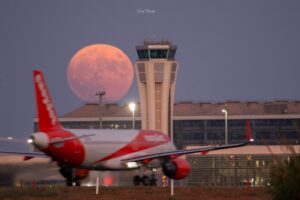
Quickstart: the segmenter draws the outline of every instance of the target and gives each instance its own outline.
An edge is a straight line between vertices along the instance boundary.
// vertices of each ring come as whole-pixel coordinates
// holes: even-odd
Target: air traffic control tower
[[[138,84],[140,100],[141,112],[142,129],[154,130],[158,130],[170,136],[171,128],[173,127],[172,122],[175,86],[178,68],[178,63],[175,59],[175,55],[177,47],[169,41],[149,42],[145,41],[143,45],[135,46],[138,54],[138,59],[135,64],[135,70]]]

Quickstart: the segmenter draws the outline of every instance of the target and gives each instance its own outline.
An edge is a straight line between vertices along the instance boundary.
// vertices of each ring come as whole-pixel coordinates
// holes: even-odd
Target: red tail
[[[247,141],[250,142],[252,138],[251,133],[251,129],[250,120],[248,120],[250,119],[246,120],[246,133]]]
[[[39,70],[35,70],[33,71],[35,90],[38,115],[39,125],[39,129],[40,131],[44,131],[46,132],[55,129],[59,129],[62,127],[61,126],[57,118],[55,110],[50,96],[45,82],[44,79],[42,72],[38,71]]]

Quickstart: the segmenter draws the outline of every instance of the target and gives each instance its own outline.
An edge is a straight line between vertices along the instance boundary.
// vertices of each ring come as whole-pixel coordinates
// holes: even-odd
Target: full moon
[[[103,101],[109,103],[117,102],[126,95],[132,83],[133,77],[133,67],[131,61],[123,51],[111,45],[103,44],[95,44],[83,48],[78,51],[69,62],[67,72],[68,82],[71,89],[77,97],[86,102],[95,102],[100,98],[96,96],[96,92],[101,91],[105,91],[105,95],[103,97]]]

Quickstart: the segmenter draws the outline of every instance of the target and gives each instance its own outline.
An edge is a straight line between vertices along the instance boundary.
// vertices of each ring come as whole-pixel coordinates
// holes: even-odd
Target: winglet
[[[31,159],[35,157],[32,156],[24,156],[23,159],[23,161],[26,161]]]
[[[46,132],[53,129],[58,129],[62,128],[57,118],[55,110],[50,96],[43,76],[42,72],[38,70],[34,70],[33,72],[35,89],[36,99],[37,109],[38,113],[39,127],[40,131],[44,131]]]

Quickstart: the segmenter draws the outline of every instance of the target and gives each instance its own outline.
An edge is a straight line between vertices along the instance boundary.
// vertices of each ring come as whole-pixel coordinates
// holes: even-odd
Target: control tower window
[[[141,82],[146,82],[146,78],[145,65],[142,63],[138,63],[138,66],[139,78]]]
[[[148,50],[137,50],[138,55],[139,59],[149,59],[149,55]]]
[[[174,59],[175,57],[176,49],[171,49],[169,50],[168,59]]]
[[[176,74],[177,64],[176,63],[172,63],[171,72],[171,82],[174,82]]]
[[[164,64],[162,63],[155,63],[154,66],[154,78],[155,82],[161,82],[163,81],[164,69]]]
[[[165,49],[152,49],[154,50],[150,50],[150,57],[152,58],[159,59],[163,58],[166,59],[167,57],[167,50]]]

